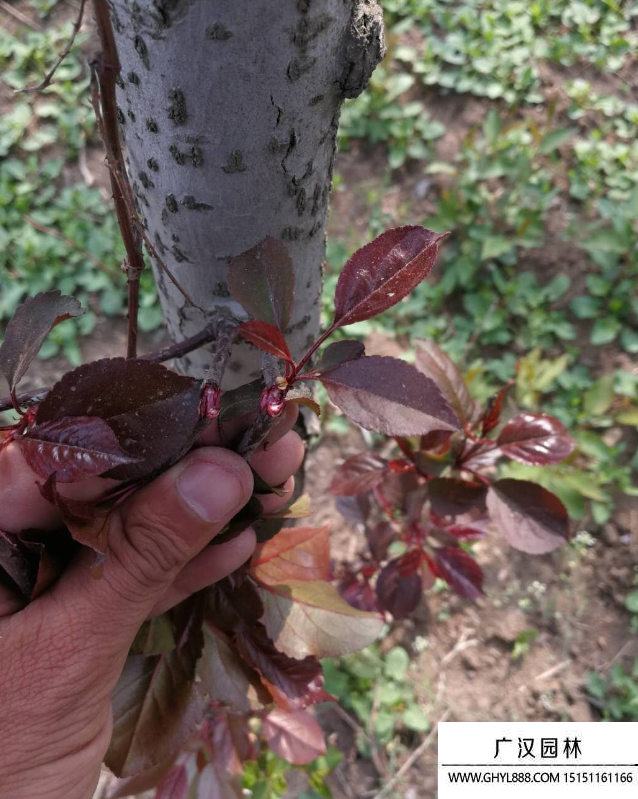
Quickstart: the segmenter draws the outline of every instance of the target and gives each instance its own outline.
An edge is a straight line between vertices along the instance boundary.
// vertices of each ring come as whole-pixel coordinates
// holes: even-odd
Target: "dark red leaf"
[[[456,478],[436,478],[428,481],[428,493],[433,521],[447,532],[463,540],[472,540],[480,537],[486,532],[488,520],[486,504],[487,488],[478,483],[470,482]]]
[[[62,295],[58,289],[27,298],[18,308],[6,328],[3,342],[0,348],[0,366],[12,392],[26,372],[31,362],[38,352],[45,338],[57,324],[72,317],[77,317],[85,312],[75,298]]]
[[[183,454],[206,423],[200,417],[201,382],[174,372],[150,361],[114,358],[88,363],[66,374],[51,390],[38,407],[36,421],[38,425],[69,416],[94,416],[105,420],[116,435],[120,445],[131,457],[141,458],[143,462],[124,465],[110,469],[105,476],[120,480],[139,479],[170,463]]]
[[[338,469],[332,480],[328,490],[332,493],[339,496],[352,496],[369,491],[383,479],[387,466],[386,461],[372,452],[361,452],[347,459]]]
[[[376,591],[381,607],[390,613],[397,619],[405,618],[418,606],[423,590],[420,572],[421,552],[411,551],[400,557],[390,561],[380,572],[376,586]]]
[[[460,548],[446,546],[435,549],[436,573],[451,586],[460,596],[474,601],[482,595],[483,575],[481,568],[469,554]]]
[[[365,348],[362,342],[355,340],[343,340],[330,344],[322,353],[321,358],[317,366],[315,371],[321,373],[348,361],[355,360],[363,356],[365,352]]]
[[[545,554],[564,544],[569,539],[569,524],[567,511],[559,498],[539,485],[528,481],[509,479],[501,479],[492,484],[488,493],[487,506],[491,520],[512,547],[531,554]]]
[[[427,340],[416,340],[415,363],[417,369],[435,382],[443,395],[457,415],[462,425],[473,420],[477,412],[477,405],[471,397],[462,374],[444,351],[431,341]]]
[[[405,226],[386,231],[352,255],[343,268],[338,281],[335,296],[335,309],[334,326],[340,327],[373,317],[396,304],[410,293],[428,274],[434,265],[438,250],[438,243],[446,234],[439,234],[419,226]]]
[[[482,436],[486,436],[490,432],[499,424],[503,403],[512,383],[508,383],[498,392],[489,399],[483,418],[482,425]]]
[[[286,248],[282,242],[271,237],[267,237],[254,247],[232,259],[228,271],[228,286],[232,296],[255,319],[269,324],[284,332],[289,323],[294,303],[294,269]]]
[[[317,702],[329,701],[332,697],[323,690],[324,681],[320,663],[314,656],[308,656],[302,659],[292,658],[276,649],[263,624],[258,623],[252,627],[239,630],[235,636],[235,645],[239,654],[251,667],[257,670],[263,683],[280,707],[291,710],[304,708]]]
[[[247,713],[272,703],[273,698],[270,692],[264,687],[256,670],[246,663],[236,650],[230,636],[219,629],[210,621],[206,621],[203,628],[204,636],[204,649],[197,665],[198,687],[209,701],[222,704],[230,709]]]
[[[201,615],[196,611],[201,607],[196,597],[174,608],[172,615],[179,624],[176,648],[157,657],[131,656],[127,659],[123,672],[112,696],[114,720],[112,737],[105,762],[117,776],[130,776],[163,762],[175,754],[191,735],[202,718],[204,708],[202,700],[195,687],[195,669],[203,649],[203,637],[201,627]]]
[[[388,548],[391,543],[396,540],[397,535],[392,525],[388,522],[381,521],[372,528],[366,528],[366,536],[371,554],[374,560],[378,562],[385,560]]]
[[[352,420],[363,427],[387,435],[401,436],[419,435],[435,430],[458,430],[458,419],[434,382],[403,361],[390,357],[370,356],[347,362],[324,373],[320,379],[326,387],[331,400]]]
[[[371,511],[371,502],[369,494],[361,494],[351,497],[337,497],[335,504],[337,510],[349,523],[357,525],[364,525]]]
[[[37,424],[15,440],[30,468],[38,475],[46,480],[54,473],[59,483],[76,482],[100,475],[116,467],[139,462],[139,458],[132,457],[122,449],[114,432],[104,420],[97,417],[76,416],[62,418]]]
[[[25,543],[20,536],[0,531],[0,567],[10,579],[14,587],[27,599],[31,598],[37,582],[40,564],[44,549],[44,543]]]
[[[422,487],[423,479],[414,473],[407,473],[399,474],[389,473],[380,485],[375,486],[373,494],[378,503],[391,514],[395,511],[399,511],[401,515],[406,515],[413,506],[412,495]]]
[[[261,378],[252,382],[227,391],[223,392],[221,398],[221,405],[220,420],[223,422],[232,419],[248,415],[257,411],[259,407],[259,402],[264,386]]]
[[[239,332],[245,339],[253,344],[260,349],[269,353],[282,360],[294,363],[283,334],[274,326],[265,322],[254,320],[242,324],[239,328]]]
[[[280,757],[290,763],[297,765],[306,765],[327,752],[323,732],[317,721],[306,711],[285,712],[279,709],[270,712],[264,719],[262,731],[268,746]]]
[[[546,465],[558,463],[568,457],[573,450],[574,444],[565,426],[555,418],[547,415],[537,415],[526,413],[521,413],[505,425],[498,436],[497,443],[501,451],[510,458],[527,464],[538,465]]]
[[[352,574],[343,578],[338,584],[339,594],[344,600],[357,609],[368,612],[379,612],[380,608],[378,600],[375,591],[367,580]]]

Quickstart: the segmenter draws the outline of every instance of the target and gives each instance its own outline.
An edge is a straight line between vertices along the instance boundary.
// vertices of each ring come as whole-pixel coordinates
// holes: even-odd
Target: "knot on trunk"
[[[345,44],[344,65],[339,82],[343,98],[355,98],[365,89],[375,68],[385,55],[385,46],[383,16],[382,10],[376,0],[355,0],[349,29]]]

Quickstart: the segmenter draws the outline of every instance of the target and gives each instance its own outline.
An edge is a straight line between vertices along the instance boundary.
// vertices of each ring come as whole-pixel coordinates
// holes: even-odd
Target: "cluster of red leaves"
[[[364,526],[369,550],[359,569],[346,572],[338,584],[343,597],[354,606],[370,611],[385,610],[400,619],[410,614],[437,577],[448,583],[460,596],[475,601],[483,591],[483,572],[464,544],[484,538],[490,525],[513,547],[529,554],[545,554],[564,544],[570,534],[566,509],[557,497],[534,482],[497,478],[496,463],[503,457],[534,465],[551,465],[566,459],[574,447],[565,427],[551,416],[517,412],[505,403],[509,385],[496,394],[483,410],[473,401],[461,373],[443,351],[429,340],[417,343],[416,368],[435,381],[462,424],[462,429],[455,432],[441,431],[414,438],[396,437],[399,457],[389,460],[369,451],[358,454],[345,461],[332,480],[330,490],[339,497],[338,505],[345,518]],[[388,554],[394,544],[394,557]]]
[[[424,342],[414,367],[399,359],[366,355],[359,341],[343,340],[325,347],[318,360],[312,357],[333,331],[376,315],[401,301],[431,272],[442,236],[415,225],[389,230],[350,257],[337,281],[334,322],[297,361],[284,338],[295,301],[294,269],[283,243],[269,238],[229,263],[229,291],[252,318],[237,327],[241,336],[282,363],[282,372],[222,394],[214,379],[195,380],[143,359],[106,359],[84,365],[66,374],[37,405],[23,410],[15,389],[47,334],[58,323],[81,312],[78,302],[53,291],[25,301],[7,328],[0,359],[19,421],[1,430],[2,447],[13,441],[41,481],[41,494],[61,509],[67,530],[48,534],[32,531],[0,536],[0,564],[4,578],[29,600],[36,592],[47,557],[67,558],[74,541],[108,557],[109,514],[118,503],[183,457],[206,425],[253,414],[247,433],[228,445],[248,457],[288,402],[303,403],[318,411],[306,382],[321,381],[333,402],[356,424],[397,439],[404,457],[390,462],[370,453],[354,457],[340,469],[332,490],[351,499],[363,519],[368,517],[370,492],[385,518],[367,530],[373,558],[337,588],[331,583],[327,528],[283,527],[286,520],[310,515],[304,498],[273,519],[263,519],[258,495],[279,490],[255,476],[255,495],[215,541],[224,540],[255,524],[260,545],[250,564],[141,629],[114,696],[114,733],[107,761],[117,774],[134,777],[135,790],[157,784],[157,799],[207,796],[219,783],[218,795],[236,796],[229,763],[251,756],[245,719],[258,715],[265,737],[280,755],[301,764],[322,750],[321,733],[306,708],[326,699],[319,658],[349,653],[370,643],[381,631],[380,607],[401,617],[411,610],[435,574],[472,599],[481,592],[481,571],[459,543],[482,535],[490,518],[514,544],[527,551],[548,551],[567,537],[567,516],[557,499],[536,485],[509,480],[492,482],[480,474],[501,454],[531,463],[552,463],[570,453],[571,445],[558,421],[521,415],[499,429],[504,391],[480,414],[456,370],[439,350]],[[96,503],[71,501],[62,496],[56,486],[101,475],[119,481]],[[408,547],[400,557],[387,561],[388,545],[400,535]],[[379,571],[375,592],[369,580]]]

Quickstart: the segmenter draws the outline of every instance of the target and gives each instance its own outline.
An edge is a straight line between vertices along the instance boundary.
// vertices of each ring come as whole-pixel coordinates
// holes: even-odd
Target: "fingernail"
[[[235,474],[209,462],[199,460],[193,462],[186,467],[178,479],[177,486],[178,493],[195,514],[205,521],[211,523],[220,521],[232,515],[244,505],[244,494],[243,487],[239,479]]]

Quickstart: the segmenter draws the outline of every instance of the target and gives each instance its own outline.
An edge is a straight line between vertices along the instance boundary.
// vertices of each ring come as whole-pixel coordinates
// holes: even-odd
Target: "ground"
[[[400,644],[411,654],[410,678],[432,726],[444,716],[451,721],[526,720],[596,721],[604,708],[584,690],[587,672],[607,673],[614,663],[630,664],[638,654],[638,640],[630,628],[630,617],[624,603],[638,579],[638,500],[617,494],[614,500],[611,520],[598,526],[588,517],[572,526],[578,542],[543,558],[514,552],[494,535],[478,544],[475,551],[486,575],[486,597],[473,606],[448,592],[430,592],[411,620],[394,624],[381,644],[382,652]],[[418,221],[433,213],[436,198],[444,185],[425,173],[421,161],[411,161],[387,177],[385,145],[355,142],[337,157],[338,185],[333,195],[328,236],[342,242],[359,242],[367,234],[372,204],[388,222]],[[336,564],[355,561],[364,536],[341,520],[326,489],[339,462],[365,446],[361,433],[351,429],[347,434],[328,434],[308,454],[305,483],[317,509],[313,521],[333,523],[333,554]],[[329,780],[334,797],[350,799],[370,798],[397,768],[390,755],[382,750],[375,761],[360,756],[354,744],[358,723],[326,705],[319,712],[329,739],[345,756]],[[560,301],[564,307],[584,289],[585,253],[564,242],[566,205],[560,204],[548,219],[547,236],[542,246],[524,249],[518,267],[532,271],[543,285],[559,271],[572,278],[570,290]],[[430,113],[445,123],[446,133],[436,144],[436,161],[450,161],[483,123],[484,101],[467,95],[439,94],[431,90],[423,96]],[[80,342],[84,361],[121,354],[125,346],[124,319],[99,317],[95,331]],[[411,799],[429,799],[436,794],[436,746],[434,740],[396,789],[396,795]],[[599,374],[611,365],[638,374],[637,362],[614,344],[594,347],[586,342],[583,325],[577,328],[581,362]],[[64,167],[63,181],[91,180],[110,201],[101,149],[92,143],[83,154],[83,170],[74,163]],[[69,366],[64,356],[37,363],[23,384],[26,389],[55,381]],[[541,75],[543,85],[557,95],[557,114],[568,108],[562,87],[574,73],[561,67],[546,68]],[[404,348],[404,338],[397,342],[383,333],[367,338],[368,352],[396,353]],[[590,75],[598,91],[615,90],[621,77]],[[141,349],[154,349],[163,341],[161,330],[142,337]],[[0,108],[9,108],[13,100],[8,88],[0,85]],[[636,448],[636,434],[626,433],[630,456]],[[11,17],[1,18],[9,30],[17,30],[18,22]],[[519,657],[517,646],[529,631],[534,631]],[[426,738],[425,734],[406,740],[409,750]],[[27,3],[14,3],[14,7],[31,14]],[[293,777],[289,795],[299,791]],[[533,109],[523,112],[531,117],[541,112]]]

